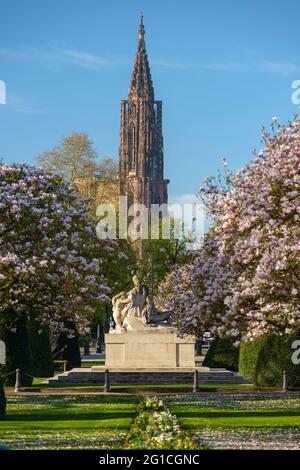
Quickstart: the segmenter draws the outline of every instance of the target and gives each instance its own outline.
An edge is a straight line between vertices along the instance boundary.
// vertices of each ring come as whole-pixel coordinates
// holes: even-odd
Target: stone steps
[[[116,370],[110,370],[109,376],[111,385],[153,385],[164,384],[168,385],[175,384],[193,384],[194,376],[193,370],[161,370],[141,370],[132,371]],[[90,369],[76,369],[60,374],[55,377],[48,379],[45,383],[51,384],[82,385],[86,385],[95,384],[100,385],[104,384],[104,380],[105,368],[97,367],[97,371]],[[236,373],[223,369],[212,369],[202,368],[206,370],[201,371],[201,368],[197,368],[199,372],[198,376],[200,384],[215,385],[230,385],[251,383],[248,379]]]

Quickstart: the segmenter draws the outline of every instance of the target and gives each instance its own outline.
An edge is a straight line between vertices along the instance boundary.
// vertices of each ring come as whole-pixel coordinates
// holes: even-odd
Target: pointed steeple
[[[140,16],[139,33],[139,40],[144,40],[145,31],[144,29],[143,18],[143,14],[142,12]]]
[[[154,99],[154,93],[150,69],[148,58],[146,51],[146,47],[144,38],[145,32],[143,21],[143,14],[140,14],[140,20],[138,34],[138,48],[135,59],[132,75],[129,91],[129,96],[144,96],[145,98],[149,97]]]
[[[143,204],[148,208],[153,204],[166,204],[168,199],[167,186],[169,181],[164,178],[163,140],[162,129],[162,101],[154,101],[154,92],[144,38],[145,34],[143,18],[141,14],[138,31],[138,47],[134,63],[129,91],[127,100],[121,100],[121,116],[119,158],[119,173],[120,195],[127,196],[129,208],[133,202]]]

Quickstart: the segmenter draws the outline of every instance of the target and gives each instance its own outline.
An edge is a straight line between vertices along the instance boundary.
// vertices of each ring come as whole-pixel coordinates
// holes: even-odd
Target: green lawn
[[[299,411],[291,410],[277,410],[272,411],[268,410],[250,411],[220,410],[201,408],[196,409],[186,407],[183,409],[180,407],[176,407],[172,409],[178,417],[180,421],[186,428],[191,430],[209,427],[210,428],[236,428],[281,427],[300,427],[300,415]]]
[[[115,448],[122,447],[125,435],[129,427],[135,411],[137,398],[131,396],[123,397],[89,396],[85,395],[77,396],[66,395],[62,396],[54,395],[42,396],[8,396],[7,418],[0,422],[0,443],[4,444],[13,449],[52,449],[75,448]]]
[[[86,395],[82,390],[79,394],[48,395],[44,394],[18,395],[8,395],[7,419],[0,421],[0,443],[14,449],[70,449],[82,448],[111,449],[123,447],[125,436],[130,426],[142,388],[147,392],[148,388],[144,386],[136,389],[136,395]],[[199,440],[199,444],[214,448],[218,445],[227,448],[240,448],[241,442],[244,447],[258,445],[263,442],[276,448],[278,441],[283,439],[281,444],[284,448],[294,442],[294,447],[300,446],[300,401],[298,396],[267,390],[262,393],[243,387],[230,392],[226,389],[220,394],[208,390],[204,393],[192,394],[183,385],[176,395],[176,386],[164,399],[167,405],[177,416],[183,428],[190,430]],[[161,386],[158,394],[167,391]],[[124,391],[123,387],[118,387],[119,391]]]
[[[227,395],[213,394],[208,396],[200,394],[196,396],[182,397],[173,397],[168,400],[173,412],[175,412],[183,426],[191,430],[198,430],[202,428],[209,428],[213,429],[220,428],[241,428],[300,427],[300,401],[298,396],[285,396],[278,393],[274,393],[267,391],[263,394],[259,394],[255,392],[248,394],[240,392],[234,393]]]
[[[103,366],[105,365],[105,361],[104,360],[100,360],[98,361],[82,361],[81,363],[81,367],[88,368],[92,367],[93,366]]]
[[[300,403],[299,396],[291,394],[285,394],[266,390],[262,392],[252,392],[234,391],[225,393],[206,393],[194,395],[179,395],[167,398],[169,408],[178,416],[181,425],[190,431],[197,438],[200,445],[204,445],[211,449],[255,449],[300,450]]]

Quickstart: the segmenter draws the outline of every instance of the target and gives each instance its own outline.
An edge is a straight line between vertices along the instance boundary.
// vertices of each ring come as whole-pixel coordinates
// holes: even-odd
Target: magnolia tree
[[[230,282],[233,276],[232,270],[225,257],[218,256],[216,244],[211,230],[210,233],[205,237],[202,249],[191,256],[191,261],[181,266],[176,266],[174,270],[167,276],[159,288],[158,303],[161,308],[167,308],[175,313],[173,320],[180,334],[195,334],[200,338],[204,332],[209,331],[217,335],[217,330],[216,326],[224,314],[224,298],[230,291]]]
[[[25,165],[4,165],[0,166],[0,323],[13,331],[18,320],[32,316],[43,324],[48,325],[55,335],[64,330],[64,325],[70,320],[75,322],[78,329],[84,332],[87,327],[89,318],[100,304],[108,301],[109,288],[104,273],[108,272],[112,261],[116,262],[117,258],[124,259],[125,254],[120,251],[117,241],[110,240],[101,241],[97,239],[95,231],[96,223],[90,216],[90,212],[85,200],[79,198],[70,184],[66,184],[59,175]]]
[[[300,121],[291,122],[285,127],[279,126],[274,118],[271,134],[263,133],[265,147],[252,162],[234,176],[227,172],[226,177],[227,187],[220,187],[214,178],[207,179],[201,191],[213,221],[211,232],[200,253],[196,254],[192,264],[178,269],[169,276],[161,290],[162,302],[164,299],[164,288],[169,286],[165,299],[169,298],[178,313],[177,322],[182,332],[201,334],[203,326],[219,336],[235,337],[237,345],[241,336],[248,341],[265,333],[290,334],[299,329],[300,323]]]

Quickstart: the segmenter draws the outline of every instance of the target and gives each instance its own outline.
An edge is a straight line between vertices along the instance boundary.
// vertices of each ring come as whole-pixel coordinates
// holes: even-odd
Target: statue
[[[146,285],[141,282],[136,274],[133,278],[134,288],[128,292],[127,297],[127,305],[124,309],[123,314],[126,317],[137,317],[142,318],[144,309],[147,304],[148,300],[148,289]]]
[[[124,304],[125,306],[128,302],[125,292],[124,291],[112,297],[113,314],[113,318],[115,322],[117,330],[118,329],[124,331],[125,329],[123,326],[123,321],[124,323],[125,316],[122,311],[124,308]]]
[[[112,298],[113,316],[116,326],[116,331],[119,332],[126,331],[131,318],[137,318],[145,326],[171,326],[171,317],[173,312],[169,311],[161,312],[156,309],[153,300],[150,299],[148,287],[135,275],[133,279],[134,288],[127,293],[123,291]]]
[[[151,300],[146,307],[145,316],[146,324],[152,326],[163,325],[167,326],[171,326],[172,322],[171,317],[173,313],[172,311],[162,311],[157,310],[155,306],[153,301]]]

